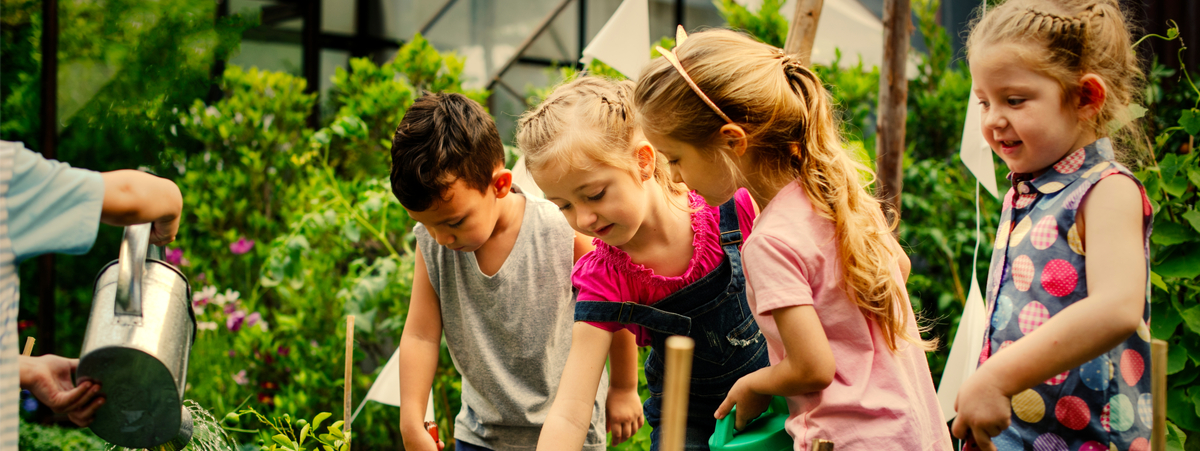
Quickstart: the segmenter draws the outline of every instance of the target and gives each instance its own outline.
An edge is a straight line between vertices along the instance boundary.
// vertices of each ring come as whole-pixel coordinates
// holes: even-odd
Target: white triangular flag
[[[352,416],[351,423],[355,420],[368,401],[375,401],[380,403],[399,407],[401,403],[399,377],[399,350],[398,347],[386,364],[360,404]],[[427,404],[424,421],[434,421],[434,402],[432,388]]]
[[[940,405],[946,421],[953,419],[956,415],[954,404],[960,387],[976,369],[983,344],[983,338],[986,326],[986,309],[976,276],[972,270],[972,280],[963,313],[937,393]]]
[[[995,172],[995,167],[991,149],[983,138],[981,124],[981,106],[974,94],[974,85],[969,95],[966,119],[964,123],[960,152],[961,160],[993,197],[999,198]]]
[[[593,59],[598,59],[636,82],[642,68],[650,61],[650,43],[648,0],[624,0],[608,21],[583,51],[582,63],[587,64]]]

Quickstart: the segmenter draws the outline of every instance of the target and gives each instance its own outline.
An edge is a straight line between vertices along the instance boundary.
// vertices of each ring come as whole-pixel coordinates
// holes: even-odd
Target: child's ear
[[[726,150],[732,153],[732,156],[740,157],[747,151],[747,135],[744,129],[738,125],[734,124],[727,124],[722,126],[720,130],[721,136],[725,141]]]
[[[513,175],[511,170],[501,167],[493,173],[493,177],[491,183],[491,188],[495,189],[496,198],[502,198],[508,195],[511,191],[513,180]]]
[[[648,181],[653,177],[656,169],[657,160],[658,156],[653,146],[646,140],[639,141],[635,148],[635,154],[637,158],[639,167],[639,174],[642,181]]]
[[[1080,81],[1078,91],[1078,111],[1081,120],[1090,120],[1099,114],[1103,107],[1106,100],[1107,92],[1107,87],[1104,81],[1098,75],[1089,73],[1083,76]]]

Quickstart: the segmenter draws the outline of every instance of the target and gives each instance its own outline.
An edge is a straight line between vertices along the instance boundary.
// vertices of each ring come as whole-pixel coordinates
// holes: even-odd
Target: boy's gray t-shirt
[[[500,269],[490,278],[481,272],[474,254],[454,251],[437,244],[423,225],[418,224],[413,230],[426,263],[431,283],[439,298],[443,330],[453,362],[462,376],[462,407],[455,421],[455,439],[498,450],[535,448],[542,425],[553,402],[570,348],[575,304],[571,282],[574,250],[574,233],[554,204],[542,199],[526,196],[524,216],[513,248]],[[605,448],[604,408],[608,385],[606,372],[602,375],[584,450],[601,450]]]

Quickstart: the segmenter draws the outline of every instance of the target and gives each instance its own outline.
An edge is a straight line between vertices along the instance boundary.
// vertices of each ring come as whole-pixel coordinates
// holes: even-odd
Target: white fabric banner
[[[960,157],[964,164],[988,191],[995,198],[999,198],[992,150],[983,138],[981,124],[981,106],[974,93],[974,85],[972,85],[972,91],[968,94],[966,119],[964,125],[960,153]]]
[[[581,62],[588,65],[593,59],[597,59],[612,67],[632,80],[637,80],[643,67],[650,62],[650,38],[648,4],[648,0],[624,0],[608,21],[583,51]]]
[[[971,285],[964,310],[937,393],[940,405],[946,420],[950,421],[956,416],[955,401],[960,387],[976,369],[982,348],[986,321],[986,306],[973,270]]]
[[[386,364],[360,404],[351,417],[352,424],[368,401],[374,401],[384,404],[399,407],[401,403],[399,376],[399,350],[398,347]],[[434,403],[433,394],[431,389],[427,405],[424,421],[434,421]]]

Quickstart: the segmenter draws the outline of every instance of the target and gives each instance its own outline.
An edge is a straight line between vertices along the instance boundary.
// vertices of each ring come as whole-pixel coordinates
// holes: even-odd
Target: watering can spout
[[[190,441],[192,429],[191,416],[182,404],[189,355],[195,332],[195,319],[191,304],[191,290],[184,275],[175,267],[157,258],[149,244],[150,224],[126,227],[118,260],[107,265],[96,279],[93,304],[77,371],[79,382],[90,380],[98,384],[107,402],[99,408],[91,428],[101,439],[125,448],[181,449]]]

